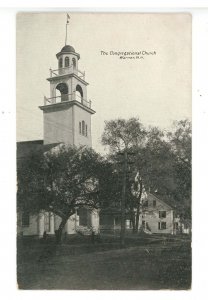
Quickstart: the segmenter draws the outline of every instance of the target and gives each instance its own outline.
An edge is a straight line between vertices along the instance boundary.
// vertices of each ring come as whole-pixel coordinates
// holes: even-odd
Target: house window
[[[174,229],[178,230],[178,222],[175,222],[174,225]]]
[[[22,215],[22,226],[27,226],[28,228],[29,225],[30,217],[28,212],[23,212]]]
[[[82,128],[81,130],[82,125],[80,121],[79,123],[79,132],[81,135],[82,132]]]
[[[166,211],[159,211],[159,218],[166,218]]]
[[[158,222],[158,229],[161,230],[166,229],[166,222]]]
[[[148,200],[147,200],[143,203],[143,207],[148,207]]]
[[[86,138],[88,134],[87,128],[88,129],[86,124],[85,126],[85,134]]]
[[[156,207],[156,200],[153,200],[153,207]]]

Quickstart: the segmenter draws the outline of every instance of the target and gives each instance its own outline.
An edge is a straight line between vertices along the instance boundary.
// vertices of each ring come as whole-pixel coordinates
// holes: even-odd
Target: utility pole
[[[121,206],[121,223],[120,240],[120,244],[122,248],[125,244],[125,237],[126,219],[126,192],[127,178],[127,174],[132,173],[128,170],[129,168],[129,166],[127,166],[135,163],[132,161],[128,161],[128,155],[133,155],[136,153],[130,152],[129,153],[127,148],[122,152],[118,152],[118,155],[122,155],[123,156],[123,160],[118,163],[121,164],[122,164],[122,187]]]
[[[125,244],[125,216],[126,192],[126,182],[127,164],[127,149],[125,149],[123,155],[124,155],[123,168],[123,173],[122,190],[121,207],[121,225],[120,240],[120,244],[122,248]]]

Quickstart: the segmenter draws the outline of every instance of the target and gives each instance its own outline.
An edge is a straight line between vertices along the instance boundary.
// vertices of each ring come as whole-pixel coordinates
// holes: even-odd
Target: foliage
[[[145,135],[145,131],[143,127],[138,118],[130,118],[129,120],[121,119],[106,121],[104,131],[102,135],[102,143],[103,145],[107,145],[109,146],[111,151],[113,152],[117,151],[121,151],[124,149],[128,149],[134,145],[137,145],[142,143],[144,139]]]
[[[129,165],[128,170],[132,175],[129,176],[133,178],[138,171],[140,175],[140,183],[144,184],[140,188],[145,189],[153,193],[173,207],[180,216],[186,218],[191,218],[191,123],[187,120],[183,120],[173,123],[173,129],[167,132],[155,127],[144,128],[138,119],[122,120],[116,120],[107,122],[102,137],[102,141],[104,145],[109,145],[110,151],[114,153],[114,161],[117,162],[117,153],[123,149],[127,149],[127,152],[133,152],[134,156],[130,159],[135,163]],[[139,197],[132,196],[132,183],[127,183],[126,206],[130,211],[134,209],[138,208]],[[117,169],[121,168],[117,163]]]
[[[42,210],[50,211],[61,217],[62,221],[59,228],[61,232],[68,218],[73,215],[76,209],[84,206],[90,208],[98,208],[107,203],[107,202],[114,194],[113,190],[114,186],[109,184],[112,179],[112,169],[110,164],[104,160],[101,156],[91,149],[86,147],[76,148],[67,148],[63,146],[57,151],[44,152],[33,153],[28,157],[24,161],[18,169],[18,194],[17,192],[18,207],[35,214]]]

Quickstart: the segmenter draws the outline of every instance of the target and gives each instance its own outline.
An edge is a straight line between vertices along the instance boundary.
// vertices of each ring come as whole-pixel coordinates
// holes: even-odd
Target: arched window
[[[69,67],[69,57],[65,57],[65,67]]]
[[[59,68],[62,68],[63,64],[63,59],[61,57],[59,60]]]
[[[76,100],[82,103],[83,101],[83,93],[82,89],[80,85],[77,85],[76,88],[76,94],[75,92],[76,96]]]
[[[56,89],[60,92],[60,96],[58,97],[61,97],[61,102],[63,101],[67,101],[68,99],[68,87],[66,83],[59,83],[56,87]]]
[[[76,62],[75,58],[72,58],[72,63],[74,68],[76,68]]]

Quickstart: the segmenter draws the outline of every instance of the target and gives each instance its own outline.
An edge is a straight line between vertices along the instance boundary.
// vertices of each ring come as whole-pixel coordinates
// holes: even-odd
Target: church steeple
[[[54,70],[50,69],[50,77],[46,79],[50,82],[50,98],[44,97],[44,105],[39,108],[43,110],[44,120],[44,143],[46,144],[60,142],[70,145],[86,145],[91,146],[91,114],[96,113],[91,107],[91,101],[88,100],[87,95],[87,86],[88,84],[85,80],[85,72],[80,71],[78,68],[78,62],[80,56],[71,45],[65,45],[56,55],[58,64],[58,68]]]

